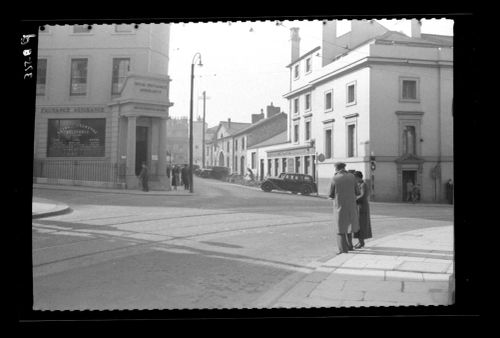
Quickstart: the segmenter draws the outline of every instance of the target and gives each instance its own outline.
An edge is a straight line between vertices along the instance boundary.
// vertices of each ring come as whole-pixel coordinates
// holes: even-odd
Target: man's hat
[[[346,164],[342,162],[338,162],[334,164],[335,168],[338,169],[344,169],[346,166]]]

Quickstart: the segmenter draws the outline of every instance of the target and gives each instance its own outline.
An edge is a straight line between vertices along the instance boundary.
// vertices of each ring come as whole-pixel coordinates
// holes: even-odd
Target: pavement
[[[286,278],[254,302],[251,307],[260,308],[295,307],[351,307],[384,306],[441,305],[449,305],[454,303],[454,265],[453,226],[429,228],[400,233],[374,240],[366,240],[364,248],[309,264],[313,269],[309,273],[297,272]],[[111,193],[171,195],[186,196],[193,195],[186,191],[153,191],[149,192],[92,188],[87,187],[61,186],[34,184],[34,188],[91,191]],[[70,207],[59,202],[34,197],[32,205],[33,218],[47,217],[70,212]]]
[[[315,262],[316,269],[287,286],[287,280],[256,301],[255,307],[353,307],[382,306],[450,305],[454,302],[453,226],[447,227],[429,228],[392,235],[374,241],[366,240],[364,248],[345,254],[341,254],[324,262]],[[298,278],[293,276],[289,279]]]

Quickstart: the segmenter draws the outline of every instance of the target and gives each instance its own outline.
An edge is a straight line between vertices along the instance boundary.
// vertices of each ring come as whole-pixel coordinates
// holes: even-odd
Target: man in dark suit
[[[189,172],[188,167],[189,166],[185,165],[184,166],[181,170],[181,176],[184,186],[185,190],[188,190],[189,188]]]
[[[345,163],[340,162],[335,164],[335,173],[331,183],[329,198],[333,199],[334,227],[337,237],[337,242],[339,251],[338,254],[342,253],[346,253],[350,250],[353,250],[352,234],[359,231],[359,223],[356,199],[356,195],[358,195],[358,188],[356,180],[353,174],[349,173],[345,170]]]

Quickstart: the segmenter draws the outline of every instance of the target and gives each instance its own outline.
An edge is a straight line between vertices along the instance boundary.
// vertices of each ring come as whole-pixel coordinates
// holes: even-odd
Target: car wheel
[[[266,192],[271,192],[273,187],[272,188],[272,184],[268,182],[264,182],[261,186],[261,189]]]
[[[304,186],[301,191],[301,194],[304,195],[309,195],[312,191],[310,187],[308,186]]]

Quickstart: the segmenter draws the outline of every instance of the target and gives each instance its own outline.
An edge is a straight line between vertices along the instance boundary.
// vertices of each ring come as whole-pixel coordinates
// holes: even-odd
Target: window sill
[[[399,101],[401,103],[420,103],[420,100],[418,99],[404,99],[400,98]]]

